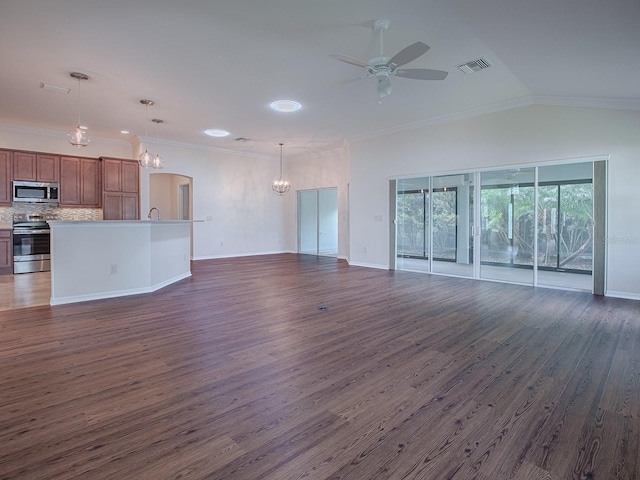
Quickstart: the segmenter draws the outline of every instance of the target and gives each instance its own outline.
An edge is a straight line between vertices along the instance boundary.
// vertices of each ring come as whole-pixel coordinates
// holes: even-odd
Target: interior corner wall
[[[389,243],[388,234],[388,179],[526,164],[608,155],[607,214],[607,237],[594,240],[606,243],[607,270],[606,275],[607,295],[640,299],[640,223],[636,220],[640,208],[640,134],[640,111],[534,105],[452,122],[434,125],[380,137],[350,141],[350,213],[351,263],[379,268],[388,268]]]

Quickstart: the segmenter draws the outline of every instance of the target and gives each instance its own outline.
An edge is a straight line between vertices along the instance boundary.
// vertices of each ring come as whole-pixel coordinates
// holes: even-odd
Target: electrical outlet
[[[224,243],[222,240],[219,245],[221,247],[225,246],[224,245]]]
[[[112,274],[116,274],[117,272],[117,265],[115,264],[111,264],[109,268],[109,273]]]
[[[363,247],[363,253],[366,253],[364,254],[368,253],[368,247],[364,246],[366,247]]]

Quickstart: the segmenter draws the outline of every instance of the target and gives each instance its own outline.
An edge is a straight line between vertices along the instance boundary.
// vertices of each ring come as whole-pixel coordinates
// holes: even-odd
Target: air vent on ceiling
[[[494,65],[485,57],[481,57],[479,58],[456,66],[464,73],[467,74],[471,74],[490,67]]]
[[[242,137],[238,137],[234,139],[235,141],[242,142],[247,142],[251,140],[248,138]]]

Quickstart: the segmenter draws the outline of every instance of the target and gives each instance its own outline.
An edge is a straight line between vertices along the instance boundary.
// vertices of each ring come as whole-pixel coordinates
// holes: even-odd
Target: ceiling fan
[[[402,66],[420,57],[431,48],[423,42],[417,42],[405,48],[392,57],[383,56],[383,32],[389,28],[389,20],[376,20],[373,26],[374,30],[379,33],[380,41],[380,55],[366,62],[340,53],[329,54],[333,58],[354,65],[365,68],[368,73],[360,78],[377,77],[377,92],[380,103],[383,97],[388,96],[391,92],[390,76],[395,76],[420,80],[444,80],[449,72],[439,70],[416,68],[398,69]]]

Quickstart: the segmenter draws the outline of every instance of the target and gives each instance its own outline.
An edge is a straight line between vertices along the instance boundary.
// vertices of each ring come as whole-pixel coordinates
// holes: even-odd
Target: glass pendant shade
[[[152,160],[151,167],[155,169],[162,169],[164,166],[164,161],[162,157],[158,154],[156,154],[153,158]]]
[[[282,155],[283,143],[280,143],[280,174],[279,178],[272,183],[272,189],[274,193],[281,196],[286,194],[290,189],[290,185],[289,181],[283,178],[282,173]]]
[[[85,74],[78,72],[71,72],[70,76],[78,81],[77,110],[77,126],[66,134],[70,144],[79,148],[87,146],[90,141],[88,129],[80,124],[80,83],[84,80],[88,80],[89,77]]]
[[[87,129],[82,127],[79,125],[74,129],[70,130],[67,134],[68,140],[70,144],[74,146],[79,148],[87,146],[90,141],[90,138]]]
[[[145,149],[145,150],[139,157],[138,164],[144,168],[151,168],[153,163],[154,155],[149,152]]]

